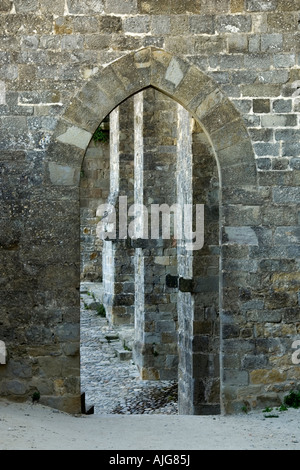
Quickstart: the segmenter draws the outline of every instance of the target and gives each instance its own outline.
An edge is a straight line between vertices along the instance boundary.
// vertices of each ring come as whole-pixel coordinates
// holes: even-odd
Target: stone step
[[[134,328],[127,326],[118,329],[118,332],[120,340],[124,346],[130,350],[134,349],[133,348],[134,342]]]
[[[108,333],[105,335],[105,339],[110,342],[112,341],[116,341],[119,340],[119,335],[116,333]]]
[[[124,361],[132,359],[132,351],[131,351],[124,349],[117,349],[115,350],[117,357],[118,357],[120,361]]]

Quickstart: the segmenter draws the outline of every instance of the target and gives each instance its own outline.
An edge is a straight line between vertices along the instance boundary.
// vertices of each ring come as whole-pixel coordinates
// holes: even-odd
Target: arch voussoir
[[[130,96],[150,86],[154,87],[174,99],[191,112],[209,137],[219,165],[222,184],[238,184],[242,181],[243,185],[256,183],[256,167],[253,149],[244,123],[238,111],[213,80],[193,64],[184,59],[175,56],[163,50],[152,47],[147,47],[123,56],[100,70],[83,87],[72,101],[62,116],[62,120],[67,121],[70,128],[64,132],[56,131],[54,136],[58,141],[81,147],[87,144],[97,126],[113,109]],[[78,138],[71,142],[76,130],[84,137],[80,143]],[[226,171],[233,166],[239,165],[239,170],[231,175],[232,170]],[[243,164],[249,170],[242,172]],[[58,123],[58,130],[62,124]]]

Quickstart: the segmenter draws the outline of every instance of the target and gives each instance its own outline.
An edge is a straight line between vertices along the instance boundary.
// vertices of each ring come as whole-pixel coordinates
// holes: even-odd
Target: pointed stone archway
[[[95,130],[105,117],[122,102],[134,94],[148,87],[153,87],[181,104],[201,126],[205,132],[214,152],[219,174],[220,202],[220,224],[219,228],[221,252],[220,261],[219,298],[220,330],[220,358],[221,408],[223,412],[231,412],[233,408],[232,403],[236,398],[237,377],[241,378],[241,385],[244,385],[242,367],[243,352],[239,349],[235,326],[241,321],[238,311],[228,313],[227,300],[230,296],[230,267],[226,269],[226,282],[224,286],[222,263],[226,256],[222,251],[222,243],[235,242],[242,238],[242,244],[248,242],[249,230],[242,227],[235,228],[241,224],[232,217],[230,221],[232,230],[227,230],[225,217],[227,202],[223,196],[231,191],[243,194],[251,193],[256,188],[256,166],[251,142],[240,114],[214,81],[194,65],[163,50],[150,47],[126,55],[103,68],[88,81],[72,100],[57,124],[48,153],[48,182],[54,193],[56,188],[65,189],[69,187],[78,188],[80,171],[85,152]],[[234,350],[235,363],[227,362],[226,371],[223,367],[223,359]],[[72,261],[78,268],[79,279],[80,253],[74,251]],[[73,376],[80,377],[80,364],[71,371]],[[69,398],[73,404],[77,403],[76,392]],[[79,302],[78,298],[78,318],[73,317],[73,321],[80,323]],[[190,375],[193,383],[195,371]],[[79,209],[78,211],[78,231],[79,229]],[[190,368],[194,370],[196,365]],[[236,343],[234,347],[232,341]]]
[[[143,89],[151,86],[171,97],[191,113],[208,135],[215,153],[219,168],[221,187],[256,185],[256,168],[254,154],[248,132],[240,114],[214,81],[194,65],[163,50],[150,47],[129,54],[113,62],[101,70],[90,79],[76,95],[66,109],[57,126],[53,137],[52,146],[60,143],[60,149],[65,149],[65,152],[56,152],[56,158],[51,162],[53,174],[55,165],[70,165],[69,177],[77,177],[86,148],[94,132],[100,123],[113,109],[130,96]],[[69,158],[69,151],[77,149],[72,162]]]

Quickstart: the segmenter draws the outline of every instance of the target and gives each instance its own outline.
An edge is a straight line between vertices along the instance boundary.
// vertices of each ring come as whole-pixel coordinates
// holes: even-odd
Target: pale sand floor
[[[233,416],[126,415],[78,416],[69,415],[38,404],[26,403],[18,404],[0,399],[0,450],[125,450],[248,450],[264,449],[269,450],[300,450],[300,410],[290,409],[283,412],[273,411],[279,418],[264,418],[267,413],[255,412]]]

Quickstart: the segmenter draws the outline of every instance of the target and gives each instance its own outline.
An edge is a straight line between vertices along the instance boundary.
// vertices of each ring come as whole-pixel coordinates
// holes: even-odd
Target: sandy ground
[[[232,416],[124,415],[86,415],[75,416],[66,414],[40,404],[25,403],[17,404],[1,399],[0,404],[0,450],[161,450],[300,450],[300,410],[290,409],[281,413],[273,409],[272,414],[276,414],[278,418],[265,418],[270,413],[254,412]]]

